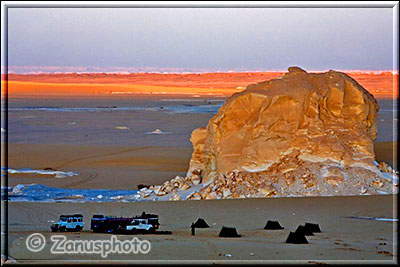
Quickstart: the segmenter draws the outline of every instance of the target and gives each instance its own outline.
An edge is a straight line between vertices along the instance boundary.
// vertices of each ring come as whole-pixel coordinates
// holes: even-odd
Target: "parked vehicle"
[[[154,233],[156,229],[155,228],[152,224],[149,223],[149,219],[134,219],[122,230],[126,230],[124,232],[133,234],[136,233]]]
[[[144,211],[140,216],[136,216],[135,219],[147,219],[147,223],[152,225],[154,229],[155,230],[159,229],[160,224],[159,223],[159,219],[158,215],[152,214],[146,214]]]
[[[136,229],[143,228],[144,231],[148,231],[152,232],[159,228],[158,215],[152,214],[146,214],[144,211],[142,214],[134,217],[118,217],[99,215],[93,215],[93,218],[91,220],[91,229],[93,232],[110,233],[123,233],[127,231],[132,232],[136,232]],[[141,218],[144,221],[140,221]]]
[[[81,231],[84,227],[83,216],[80,214],[76,214],[72,215],[61,215],[58,222],[55,223],[51,225],[51,229],[53,233],[58,231],[62,232],[71,231],[77,231],[75,232]]]
[[[110,216],[98,215],[94,215],[91,221],[91,229],[93,232],[104,233],[116,233],[125,228],[126,225],[129,224],[132,219],[133,218],[119,217]]]

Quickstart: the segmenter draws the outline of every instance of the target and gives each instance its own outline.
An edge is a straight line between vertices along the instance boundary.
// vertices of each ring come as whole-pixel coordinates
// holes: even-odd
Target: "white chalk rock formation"
[[[167,195],[172,194],[172,198],[176,199],[175,194],[196,187],[187,199],[211,199],[257,197],[351,195],[389,193],[397,192],[398,175],[390,167],[383,163],[379,165],[375,162],[373,143],[377,134],[377,119],[379,107],[374,97],[358,83],[346,74],[333,71],[322,73],[309,73],[297,67],[290,67],[288,73],[280,78],[247,86],[244,91],[231,96],[209,122],[206,128],[194,129],[190,139],[193,145],[193,152],[186,179],[187,185],[183,188],[181,183],[168,182],[169,186],[160,189]]]

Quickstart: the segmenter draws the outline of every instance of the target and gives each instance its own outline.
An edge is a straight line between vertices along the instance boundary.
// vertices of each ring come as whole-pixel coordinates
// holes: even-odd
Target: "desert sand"
[[[191,147],[166,147],[160,146],[138,147],[116,146],[82,145],[54,144],[8,144],[8,165],[15,169],[25,168],[38,169],[51,168],[57,170],[78,172],[80,175],[59,179],[49,176],[26,174],[9,174],[8,186],[14,186],[18,184],[25,184],[38,183],[53,187],[72,188],[82,188],[137,189],[138,184],[159,184],[178,175],[186,175],[192,151]],[[397,158],[397,142],[382,142],[375,144],[376,158],[378,162],[384,161],[392,164],[394,154]],[[114,177],[111,183],[109,177]]]
[[[159,146],[147,147],[106,146],[88,145],[43,144],[9,144],[9,152],[8,156],[9,166],[19,169],[24,168],[39,169],[50,168],[58,170],[79,172],[79,175],[65,178],[58,179],[51,176],[24,174],[16,174],[9,175],[9,186],[14,186],[18,184],[25,184],[38,183],[53,187],[72,188],[88,188],[129,189],[136,190],[138,184],[161,183],[180,174],[181,175],[186,173],[191,153],[191,149],[187,147],[163,147]]]
[[[26,95],[89,95],[94,96],[98,95],[133,94],[154,94],[219,95],[228,96],[236,92],[242,91],[246,85],[273,79],[280,76],[285,72],[232,72],[222,73],[179,74],[140,73],[122,74],[89,73],[79,74],[74,73],[66,74],[16,74],[2,75],[2,94],[5,90],[5,81],[8,80],[8,96],[19,97]],[[381,98],[387,98],[398,97],[398,92],[392,88],[398,88],[398,75],[391,72],[370,72],[350,71],[346,73],[356,80],[376,97]]]
[[[351,216],[368,216],[393,218],[393,196],[338,197],[259,199],[233,200],[219,200],[159,202],[115,203],[89,203],[79,204],[57,203],[53,204],[35,203],[9,203],[9,255],[20,262],[44,262],[49,259],[58,261],[77,260],[103,260],[99,255],[53,255],[49,253],[51,242],[49,242],[41,253],[33,253],[26,250],[25,243],[26,237],[32,233],[39,232],[48,238],[55,233],[50,232],[49,221],[54,220],[62,213],[83,213],[85,228],[82,233],[66,233],[67,238],[73,240],[110,239],[110,234],[93,234],[89,229],[90,218],[94,214],[105,214],[123,216],[131,216],[145,211],[160,214],[161,230],[171,230],[173,235],[136,235],[140,239],[149,240],[153,247],[148,255],[110,255],[106,260],[140,261],[145,259],[147,263],[187,260],[198,263],[211,263],[234,260],[238,263],[249,261],[253,263],[276,263],[281,262],[316,263],[320,262],[341,263],[356,263],[361,261],[365,263],[394,263],[396,250],[393,246],[396,242],[393,231],[395,224],[390,222],[347,218]],[[319,223],[322,233],[307,237],[310,244],[298,245],[284,243],[288,234],[305,222]],[[222,226],[232,226],[237,228],[241,238],[221,238],[217,237]],[[190,224],[200,217],[204,218],[211,227],[207,229],[197,229],[195,237],[190,235]],[[262,230],[267,220],[278,220],[285,229],[277,231]],[[120,240],[132,239],[133,236],[117,235]],[[231,257],[225,255],[230,253]]]
[[[208,260],[212,263],[221,260],[258,261],[273,260],[277,263],[285,260],[315,263],[330,260],[355,262],[369,260],[381,263],[393,263],[395,251],[397,224],[390,222],[343,218],[349,216],[370,216],[395,218],[393,211],[394,200],[392,195],[376,196],[328,197],[184,201],[120,203],[42,203],[8,202],[8,227],[9,255],[20,262],[49,259],[66,261],[70,259],[81,260],[101,260],[100,256],[53,256],[47,248],[40,254],[27,252],[24,241],[29,234],[39,232],[50,237],[50,220],[56,220],[61,213],[83,213],[86,225],[83,233],[67,233],[68,237],[87,240],[109,238],[110,235],[94,234],[89,231],[90,216],[97,213],[122,216],[134,215],[144,211],[160,214],[161,230],[171,230],[174,235],[162,236],[143,235],[137,237],[152,241],[153,249],[149,255],[110,255],[108,260],[158,260],[162,262],[169,260]],[[255,82],[270,78],[230,74],[225,77],[215,74],[213,79],[209,76],[193,75],[186,81],[179,75],[166,81],[161,74],[157,82],[151,83],[145,74],[134,83],[146,86],[156,86],[160,93],[168,84],[174,88],[175,95],[155,94],[151,96],[123,94],[109,94],[106,84],[114,84],[120,78],[130,76],[106,75],[104,79],[88,82],[91,77],[71,79],[71,83],[102,84],[105,93],[85,95],[36,95],[37,83],[54,83],[49,77],[33,76],[10,77],[10,81],[35,83],[20,95],[9,92],[8,107],[15,109],[8,112],[8,128],[3,134],[8,133],[8,167],[13,168],[29,168],[36,169],[51,168],[63,171],[77,171],[79,175],[60,179],[41,175],[15,174],[8,176],[8,186],[36,183],[61,188],[136,189],[138,184],[159,184],[178,175],[184,175],[189,165],[192,149],[189,139],[193,129],[204,126],[214,114],[210,113],[176,113],[140,110],[96,112],[61,112],[23,109],[29,107],[82,108],[148,106],[152,108],[192,105],[211,105],[222,102],[228,94],[221,97],[217,95],[198,97],[189,89],[190,95],[180,95],[183,86],[202,88],[221,88],[221,93],[243,90],[236,88]],[[375,145],[376,160],[396,164],[394,157],[397,147],[393,123],[392,100],[378,100],[380,106],[390,111],[380,113],[378,121],[378,136]],[[319,223],[323,233],[309,237],[309,245],[290,245],[284,243],[288,233],[306,221]],[[243,237],[238,239],[224,239],[216,237],[222,225],[235,226]],[[211,225],[211,229],[197,229],[195,237],[190,236],[190,223],[201,216]],[[271,233],[262,229],[267,220],[279,220],[286,230]],[[159,129],[172,134],[151,135],[147,133]],[[382,86],[387,89],[392,82],[391,75]],[[373,81],[381,85],[383,81],[374,76]],[[132,85],[128,80],[125,87],[131,91]],[[68,80],[61,77],[58,81],[68,84]],[[130,240],[133,236],[118,236]],[[383,96],[391,96],[391,91]],[[223,256],[230,253],[233,257]]]
[[[109,255],[108,260],[125,260],[149,262],[158,262],[191,260],[195,262],[202,260],[206,263],[234,260],[242,262],[266,263],[264,261],[313,263],[324,262],[335,263],[339,261],[352,263],[369,261],[393,263],[397,259],[395,231],[397,223],[345,218],[349,216],[371,216],[389,218],[395,218],[393,206],[396,201],[392,195],[380,196],[324,197],[223,200],[137,202],[133,203],[39,203],[9,202],[8,235],[10,256],[20,262],[32,262],[33,258],[39,263],[46,259],[61,261],[76,260],[95,260],[104,261],[99,255],[55,256],[50,254],[48,246],[39,254],[27,252],[24,241],[31,233],[40,232],[48,239],[52,234],[49,227],[51,220],[56,220],[60,214],[83,213],[86,227],[82,233],[66,233],[68,239],[93,240],[110,239],[110,234],[94,234],[89,231],[89,220],[93,214],[101,214],[121,216],[131,216],[145,211],[160,214],[161,230],[170,230],[174,234],[165,236],[138,235],[139,239],[146,239],[152,243],[153,249],[149,255]],[[139,183],[156,184],[186,172],[192,151],[189,147],[136,147],[89,145],[49,144],[9,144],[9,164],[17,168],[28,167],[35,169],[50,167],[65,171],[77,171],[80,175],[59,179],[53,177],[25,175],[9,175],[9,185],[38,183],[53,187],[68,188],[90,188],[135,189]],[[288,234],[306,221],[319,223],[323,232],[308,238],[309,245],[293,245],[284,243]],[[218,233],[223,225],[236,227],[243,237],[236,239],[217,238]],[[383,160],[394,151],[392,142],[384,142],[375,144],[378,161]],[[211,229],[197,229],[195,238],[190,235],[190,223],[201,216],[211,225]],[[267,220],[278,220],[286,229],[274,232],[262,230]],[[134,236],[117,236],[121,240],[130,239]]]

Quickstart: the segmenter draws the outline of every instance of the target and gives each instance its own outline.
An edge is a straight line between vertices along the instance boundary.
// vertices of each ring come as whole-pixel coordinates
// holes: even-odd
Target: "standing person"
[[[191,228],[191,235],[194,236],[195,234],[195,226],[193,222],[192,221]]]

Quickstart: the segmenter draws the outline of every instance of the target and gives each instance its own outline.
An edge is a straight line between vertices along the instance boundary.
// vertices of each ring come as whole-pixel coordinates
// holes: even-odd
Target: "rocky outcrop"
[[[332,71],[324,73],[309,73],[297,67],[290,67],[288,73],[280,78],[248,86],[243,92],[232,95],[209,122],[207,128],[200,128],[193,131],[191,138],[193,153],[185,182],[195,185],[202,185],[186,198],[201,199],[284,196],[347,195],[393,193],[392,177],[397,175],[384,164],[378,166],[375,161],[373,146],[377,133],[377,119],[379,107],[374,97],[353,79],[343,73]],[[385,170],[391,172],[389,176],[384,174]]]

